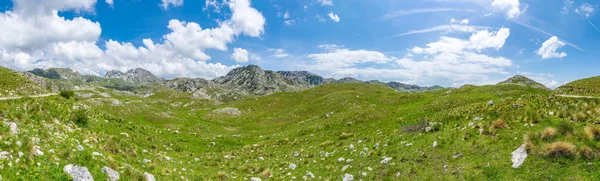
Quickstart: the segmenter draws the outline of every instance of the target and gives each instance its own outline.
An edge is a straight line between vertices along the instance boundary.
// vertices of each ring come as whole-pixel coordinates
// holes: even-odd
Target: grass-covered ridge
[[[9,127],[3,126],[0,134],[5,142],[0,149],[9,153],[10,158],[1,160],[3,167],[0,174],[6,180],[68,180],[68,175],[61,170],[67,164],[86,166],[96,180],[106,180],[100,168],[107,166],[119,172],[122,180],[141,180],[145,171],[160,180],[248,180],[253,177],[268,180],[310,179],[315,180],[339,180],[350,175],[357,180],[587,180],[599,177],[596,164],[598,160],[600,131],[593,123],[598,121],[600,104],[595,100],[554,97],[549,90],[511,84],[472,86],[419,93],[402,93],[385,86],[359,83],[321,85],[301,92],[283,92],[221,104],[213,100],[194,98],[193,93],[184,93],[165,88],[156,88],[152,94],[144,95],[104,88],[76,91],[76,96],[70,99],[55,96],[43,98],[0,101],[0,116],[6,122],[16,123],[19,134],[12,134]],[[529,154],[521,168],[513,169],[510,152],[525,144]],[[44,155],[36,154],[36,145]],[[80,151],[79,144],[85,149]]]
[[[16,72],[6,68],[0,66],[0,97],[12,96],[25,95],[33,95],[43,93],[46,91],[38,85],[28,79],[23,77]]]
[[[592,77],[578,80],[571,82],[568,83],[559,87],[555,90],[555,93],[560,94],[572,95],[587,96],[596,96],[596,97],[600,96],[600,76],[596,76],[598,77]]]

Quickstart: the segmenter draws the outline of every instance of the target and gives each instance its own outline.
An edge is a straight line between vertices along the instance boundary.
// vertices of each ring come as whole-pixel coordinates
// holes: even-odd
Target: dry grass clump
[[[594,140],[600,140],[600,128],[597,127],[587,126],[584,129],[584,134],[587,139]]]
[[[523,138],[524,143],[525,147],[525,149],[526,149],[528,153],[531,153],[535,151],[534,148],[535,150],[535,145],[531,139],[529,132],[528,134],[525,134]]]
[[[552,157],[575,157],[577,154],[576,150],[576,146],[571,143],[565,142],[555,142],[550,144],[545,147],[545,152],[547,156]]]
[[[268,169],[265,169],[261,174],[263,178],[269,178],[272,174],[272,170]]]
[[[217,174],[217,178],[219,178],[221,180],[227,180],[229,176],[228,173],[227,173],[223,171],[218,171]]]
[[[580,112],[576,114],[573,117],[574,120],[579,122],[583,122],[587,120],[589,116],[585,113],[584,112]]]
[[[506,123],[503,119],[499,119],[497,120],[492,124],[492,128],[495,129],[499,129],[508,128],[508,125]]]
[[[552,139],[556,136],[557,132],[558,131],[554,128],[550,127],[546,127],[542,132],[540,138],[546,140]]]

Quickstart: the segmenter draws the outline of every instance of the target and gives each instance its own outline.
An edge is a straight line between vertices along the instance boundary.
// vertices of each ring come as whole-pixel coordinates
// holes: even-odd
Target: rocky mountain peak
[[[105,75],[104,77],[107,78],[123,78],[124,74],[124,73],[118,70],[110,70],[112,71],[108,71]]]
[[[129,82],[138,83],[162,82],[164,82],[164,80],[156,76],[149,71],[141,68],[136,68],[128,71],[124,73],[120,71],[117,70],[113,70],[109,71],[105,74],[105,78],[115,78],[122,79]]]
[[[516,75],[498,83],[498,85],[503,84],[516,84],[524,86],[528,86],[536,88],[539,88],[548,89],[547,87],[542,84],[535,81],[527,77],[520,75]]]

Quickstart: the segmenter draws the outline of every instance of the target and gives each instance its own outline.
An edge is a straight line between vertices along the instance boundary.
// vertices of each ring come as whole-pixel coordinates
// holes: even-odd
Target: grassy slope
[[[555,90],[555,93],[560,94],[574,95],[589,96],[600,96],[600,89],[598,86],[600,83],[600,76],[596,77],[593,77],[577,80],[566,84],[559,87]]]
[[[350,83],[324,85],[301,92],[280,93],[219,105],[211,101],[190,98],[192,94],[173,92],[166,90],[146,98],[107,89],[80,92],[79,100],[67,100],[57,97],[44,98],[42,102],[29,99],[0,103],[3,118],[16,121],[23,133],[17,137],[9,135],[6,129],[2,132],[3,139],[12,143],[0,147],[13,153],[21,151],[29,154],[20,163],[3,169],[0,173],[5,179],[45,180],[59,180],[67,178],[61,171],[64,165],[72,163],[87,166],[97,180],[105,179],[99,168],[106,165],[120,172],[124,180],[136,180],[146,171],[153,174],[160,180],[198,179],[202,180],[224,178],[236,180],[253,177],[263,177],[263,173],[272,173],[270,180],[287,180],[293,177],[300,179],[310,171],[319,180],[339,180],[347,172],[357,179],[370,180],[423,180],[444,179],[529,180],[533,179],[552,180],[586,180],[600,177],[597,171],[596,159],[586,160],[581,156],[553,158],[545,155],[545,145],[555,141],[566,141],[574,143],[579,151],[585,145],[597,151],[600,147],[597,141],[582,138],[582,129],[600,116],[596,110],[599,104],[593,100],[577,100],[551,97],[548,90],[528,88],[516,85],[472,86],[452,90],[450,94],[445,90],[413,94],[400,93],[383,86]],[[522,144],[526,133],[535,145],[523,166],[518,169],[511,168],[510,153]],[[74,106],[84,107],[89,106],[90,123],[86,126],[77,126],[69,122]],[[15,147],[16,140],[25,141],[37,136],[45,156],[32,156],[26,147]],[[444,125],[436,132],[406,132],[408,127],[418,127],[420,121],[440,122]],[[546,127],[560,128],[562,124],[574,129],[551,139],[540,139],[539,133]],[[236,107],[244,114],[235,118],[211,114],[212,110],[223,107]],[[497,119],[504,119],[508,128],[491,128]],[[73,149],[87,140],[93,140],[85,144],[86,150],[82,152]],[[393,158],[388,164],[379,163],[383,156]],[[90,156],[93,151],[103,153],[103,159]],[[337,162],[340,157],[353,159],[352,162]],[[294,171],[288,168],[290,162],[298,166]],[[68,133],[66,126],[80,128]],[[55,117],[60,123],[47,125]],[[487,106],[488,100],[495,100],[495,105]],[[439,147],[431,148],[434,141],[438,141]],[[479,124],[484,130],[484,135],[479,134]],[[472,121],[476,117],[483,117],[483,121]],[[533,128],[522,125],[535,122]],[[51,149],[57,150],[57,154],[47,153]],[[150,159],[152,163],[143,163],[142,159]],[[129,133],[129,137],[121,136],[122,132]],[[556,116],[550,116],[547,112],[555,112]],[[174,159],[169,162],[165,156]],[[42,163],[38,167],[32,163]]]
[[[36,84],[28,79],[23,77],[17,73],[9,69],[0,66],[0,97],[20,95],[28,95],[44,93],[45,91]]]

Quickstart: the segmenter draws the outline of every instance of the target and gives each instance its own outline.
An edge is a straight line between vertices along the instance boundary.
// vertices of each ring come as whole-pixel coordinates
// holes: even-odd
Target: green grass
[[[600,87],[597,86],[600,84],[600,76],[596,76],[598,77],[592,77],[578,80],[568,83],[557,88],[555,91],[558,94],[576,95],[585,96],[600,96]]]
[[[121,173],[121,180],[138,180],[145,171],[151,173],[159,180],[218,180],[225,177],[230,180],[242,180],[257,177],[267,180],[281,180],[302,179],[309,172],[315,175],[315,180],[340,180],[345,173],[352,174],[356,180],[591,180],[600,177],[597,158],[585,158],[584,151],[599,152],[600,142],[585,135],[584,128],[600,120],[599,101],[552,97],[552,91],[510,84],[483,86],[467,86],[457,89],[435,91],[411,94],[398,92],[385,86],[356,83],[323,85],[300,92],[276,93],[222,104],[216,101],[192,98],[192,93],[184,93],[162,88],[152,89],[153,94],[148,97],[110,89],[101,89],[78,91],[74,99],[65,99],[58,96],[36,99],[24,99],[0,102],[0,117],[16,122],[21,132],[18,136],[11,135],[5,125],[0,134],[10,145],[0,143],[0,150],[10,151],[13,156],[20,151],[27,153],[16,165],[14,160],[0,160],[4,166],[0,173],[5,180],[65,180],[69,177],[61,171],[68,164],[86,165],[96,180],[106,180],[100,169],[106,165]],[[575,144],[576,155],[564,157],[548,156],[546,146],[559,141]],[[530,155],[519,169],[512,169],[510,153],[526,142],[531,144]],[[243,113],[239,117],[221,116],[212,111],[226,107],[236,108]],[[541,134],[546,127],[555,127],[558,133],[550,139],[542,139]],[[82,109],[87,109],[87,125],[73,122]],[[35,156],[28,150],[31,145],[40,145],[45,156]],[[421,131],[432,122],[442,123],[430,132]],[[500,118],[506,123],[506,127],[491,126]],[[386,164],[382,164],[383,156],[393,158]],[[91,152],[100,152],[104,157],[92,157]],[[32,137],[40,138],[40,143],[30,142]],[[79,152],[75,147],[81,144],[85,149]],[[495,100],[495,105],[487,106],[488,100]],[[16,141],[21,141],[24,146],[16,147]],[[262,172],[271,173],[271,177],[264,177]],[[298,167],[294,170],[288,167],[292,163]],[[435,140],[439,147],[431,147]],[[474,121],[477,116],[484,120]],[[48,153],[53,148],[57,153]]]
[[[0,97],[12,96],[38,94],[46,92],[36,84],[28,79],[23,77],[17,73],[9,69],[0,66],[0,77],[2,77],[0,80]]]

